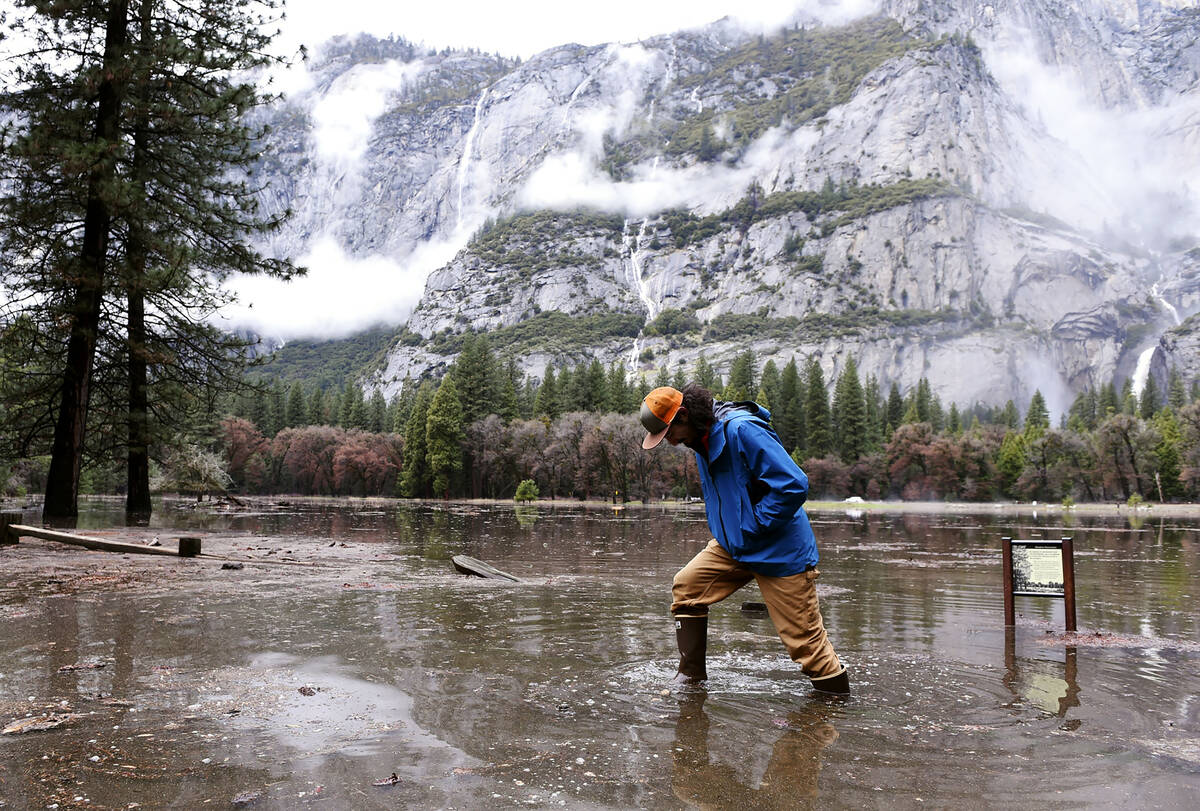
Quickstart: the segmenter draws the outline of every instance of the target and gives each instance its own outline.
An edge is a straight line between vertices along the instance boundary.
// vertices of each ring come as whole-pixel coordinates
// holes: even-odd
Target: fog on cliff
[[[1200,111],[1195,95],[1163,98],[1147,105],[1106,108],[1089,98],[1072,69],[1047,66],[1036,54],[1032,35],[1013,27],[982,47],[985,64],[1004,92],[1057,153],[1045,156],[1048,169],[1030,174],[1024,205],[1098,238],[1111,237],[1148,252],[1167,250],[1180,239],[1200,232],[1200,164],[1193,159],[1198,145],[1192,141]],[[623,15],[610,8],[611,18],[646,18],[626,36],[615,30],[610,37],[628,44],[610,46],[609,73],[626,86],[605,109],[565,110],[563,124],[573,130],[569,148],[547,155],[521,188],[510,190],[516,207],[570,209],[585,206],[640,219],[675,206],[708,213],[733,203],[753,180],[771,188],[771,172],[782,154],[804,154],[816,136],[814,128],[770,129],[732,165],[719,162],[678,167],[654,159],[634,167],[627,180],[615,181],[600,168],[604,136],[621,136],[636,116],[648,114],[642,105],[648,83],[660,79],[664,68],[655,52],[629,40],[703,22],[722,14],[722,3],[687,4],[688,13],[648,17],[649,8]],[[240,301],[226,313],[230,323],[278,338],[341,337],[379,323],[402,324],[420,299],[427,275],[450,260],[488,218],[504,213],[490,210],[476,191],[453,223],[403,255],[351,255],[331,232],[310,233],[303,255],[292,257],[308,268],[308,277],[285,284],[263,279],[240,279],[233,285]],[[313,126],[314,160],[338,195],[352,196],[377,118],[386,111],[392,94],[421,75],[420,60],[404,65],[394,62],[359,66],[319,93],[302,67],[283,78],[283,87],[308,106]],[[430,45],[452,44],[510,53],[534,47],[535,35],[580,41],[610,30],[601,25],[568,30],[540,27],[536,3],[528,15],[505,5],[505,16],[522,22],[517,30],[490,23],[487,15],[455,15],[456,3],[432,6],[416,31],[406,31],[404,18],[395,24],[395,33],[417,41],[435,34],[446,38]],[[796,7],[789,3],[766,4],[747,25],[759,31],[797,16],[839,24],[877,10],[876,2],[825,3],[814,0]],[[472,173],[472,187],[491,182],[486,166],[457,166]],[[340,17],[342,29],[359,21],[351,8]],[[301,17],[306,4],[292,2],[288,11]],[[490,24],[492,40],[476,28]],[[369,26],[376,36],[387,21]]]

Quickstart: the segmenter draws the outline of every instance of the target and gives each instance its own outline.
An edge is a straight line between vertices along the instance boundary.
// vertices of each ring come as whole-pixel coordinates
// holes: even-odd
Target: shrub
[[[526,479],[521,481],[517,488],[513,499],[518,502],[527,502],[537,500],[539,493],[539,489],[535,481],[531,479]]]

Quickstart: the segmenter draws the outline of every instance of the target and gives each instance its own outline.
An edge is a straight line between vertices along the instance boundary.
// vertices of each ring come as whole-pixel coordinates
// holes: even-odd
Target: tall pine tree
[[[399,480],[400,494],[407,497],[426,497],[430,494],[431,478],[428,457],[427,422],[434,393],[433,383],[425,381],[420,386],[415,395],[414,402],[405,427],[404,436],[404,457],[402,474]]]
[[[277,60],[268,55],[265,16],[274,4],[218,0],[199,5],[164,0],[114,0],[108,3],[24,3],[31,11],[19,24],[34,47],[12,59],[12,79],[2,101],[15,125],[4,132],[4,176],[17,178],[2,203],[4,253],[17,259],[7,282],[20,300],[47,316],[52,308],[68,327],[61,355],[61,384],[54,396],[56,416],[43,516],[52,523],[73,524],[92,395],[102,383],[110,403],[122,398],[131,490],[128,512],[148,510],[146,449],[151,439],[150,420],[187,407],[197,414],[199,388],[229,378],[213,371],[236,360],[231,341],[207,323],[208,316],[225,300],[219,284],[232,273],[293,274],[292,265],[260,255],[248,237],[278,225],[279,219],[258,216],[256,191],[246,173],[259,159],[259,133],[246,125],[246,113],[267,100],[248,80],[254,70]],[[97,345],[124,346],[127,362],[120,370],[111,365],[94,381]]]
[[[426,453],[431,485],[434,493],[448,499],[453,485],[463,468],[462,442],[465,434],[464,425],[464,416],[453,375],[445,375],[431,403],[426,421]]]
[[[833,440],[829,396],[820,364],[813,357],[806,362],[805,373],[805,392],[804,407],[807,433],[803,446],[804,455],[809,458],[818,458],[826,456],[833,448]]]
[[[833,399],[832,418],[835,439],[834,444],[842,461],[848,464],[855,462],[865,453],[868,439],[866,406],[862,386],[858,376],[857,365],[852,357],[848,357],[845,367],[837,382]]]

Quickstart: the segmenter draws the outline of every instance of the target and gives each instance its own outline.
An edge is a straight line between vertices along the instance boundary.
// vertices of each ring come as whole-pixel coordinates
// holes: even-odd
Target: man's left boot
[[[707,679],[706,664],[707,616],[674,616],[680,659],[678,671],[672,681],[672,685],[679,687],[696,686]]]
[[[848,696],[850,692],[850,686],[847,671],[844,667],[841,672],[832,676],[810,679],[813,689],[818,692],[834,695]]]

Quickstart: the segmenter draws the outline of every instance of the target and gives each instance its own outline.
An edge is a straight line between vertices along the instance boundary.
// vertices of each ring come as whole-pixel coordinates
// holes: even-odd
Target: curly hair
[[[691,427],[702,434],[707,434],[715,421],[713,406],[713,393],[696,382],[686,384],[682,390],[682,405],[687,411],[687,420]]]

